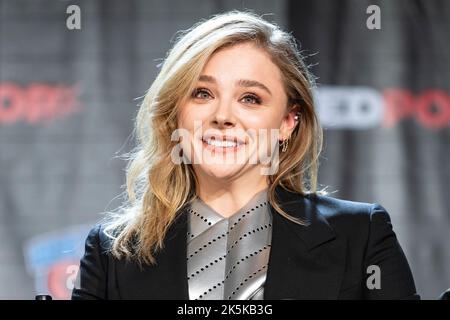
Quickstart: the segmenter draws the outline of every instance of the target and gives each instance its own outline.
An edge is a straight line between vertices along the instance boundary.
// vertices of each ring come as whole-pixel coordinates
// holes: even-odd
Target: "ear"
[[[299,113],[300,109],[299,105],[295,104],[294,105],[290,107],[282,121],[282,123],[280,129],[280,140],[284,140],[288,138],[294,130],[297,125],[298,125],[299,121]]]

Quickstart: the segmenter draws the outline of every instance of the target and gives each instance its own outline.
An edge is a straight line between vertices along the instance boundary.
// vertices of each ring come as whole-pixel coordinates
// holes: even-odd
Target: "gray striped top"
[[[267,197],[268,188],[259,192],[243,207],[234,214],[228,218],[223,217],[198,197],[193,202],[188,210],[187,261],[189,296],[190,300],[243,300],[247,299],[258,300],[263,299],[263,293],[271,244],[272,226],[272,217]]]

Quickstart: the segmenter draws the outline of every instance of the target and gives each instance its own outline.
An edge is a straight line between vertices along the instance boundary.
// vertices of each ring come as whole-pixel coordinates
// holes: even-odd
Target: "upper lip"
[[[202,140],[206,142],[211,139],[218,141],[229,141],[234,142],[238,144],[243,144],[245,143],[243,139],[240,138],[235,136],[225,135],[211,134],[207,134],[202,137]]]

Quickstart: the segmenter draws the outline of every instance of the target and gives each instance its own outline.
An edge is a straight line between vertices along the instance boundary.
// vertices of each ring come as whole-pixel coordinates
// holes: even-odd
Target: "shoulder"
[[[312,204],[328,221],[341,220],[369,219],[376,218],[387,215],[386,209],[381,205],[377,203],[370,203],[353,201],[335,198],[328,196],[315,194],[311,195],[308,195],[304,198]]]
[[[109,238],[104,231],[102,224],[97,224],[88,233],[85,243],[85,251],[83,256],[80,261],[80,267],[78,272],[77,281],[72,293],[72,299],[76,300],[83,299],[104,299],[108,296],[106,290],[107,284],[109,260],[107,256],[109,252]]]
[[[365,233],[375,226],[379,226],[383,229],[391,229],[391,219],[386,209],[381,205],[377,203],[371,203],[352,201],[335,198],[328,196],[314,194],[312,195],[305,196],[305,201],[308,202],[311,207],[315,208],[314,213],[322,217],[336,232],[355,233]]]
[[[88,249],[98,251],[99,254],[106,254],[110,251],[112,243],[112,238],[106,233],[104,224],[98,223],[92,228],[90,230],[87,236],[85,244],[87,250]]]

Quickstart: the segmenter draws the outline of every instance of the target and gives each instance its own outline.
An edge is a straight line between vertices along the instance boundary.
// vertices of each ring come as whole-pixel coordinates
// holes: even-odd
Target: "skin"
[[[296,127],[295,110],[287,107],[288,98],[282,80],[281,71],[271,60],[267,52],[251,43],[243,43],[222,49],[213,54],[203,69],[195,90],[186,102],[179,109],[178,128],[186,129],[192,136],[188,139],[182,141],[183,150],[187,150],[188,144],[193,152],[206,152],[215,163],[204,162],[197,164],[192,164],[199,183],[197,187],[197,196],[218,213],[225,217],[230,217],[246,204],[257,193],[268,187],[267,175],[261,174],[262,163],[250,163],[249,158],[257,149],[259,137],[246,133],[250,129],[256,130],[263,129],[279,129],[279,140],[285,140]],[[226,154],[209,150],[204,151],[206,146],[201,140],[202,135],[194,137],[195,129],[194,121],[201,124],[202,134],[210,132],[242,138],[246,144],[237,151]],[[238,82],[243,79],[253,82]],[[229,156],[236,157],[231,162]]]

